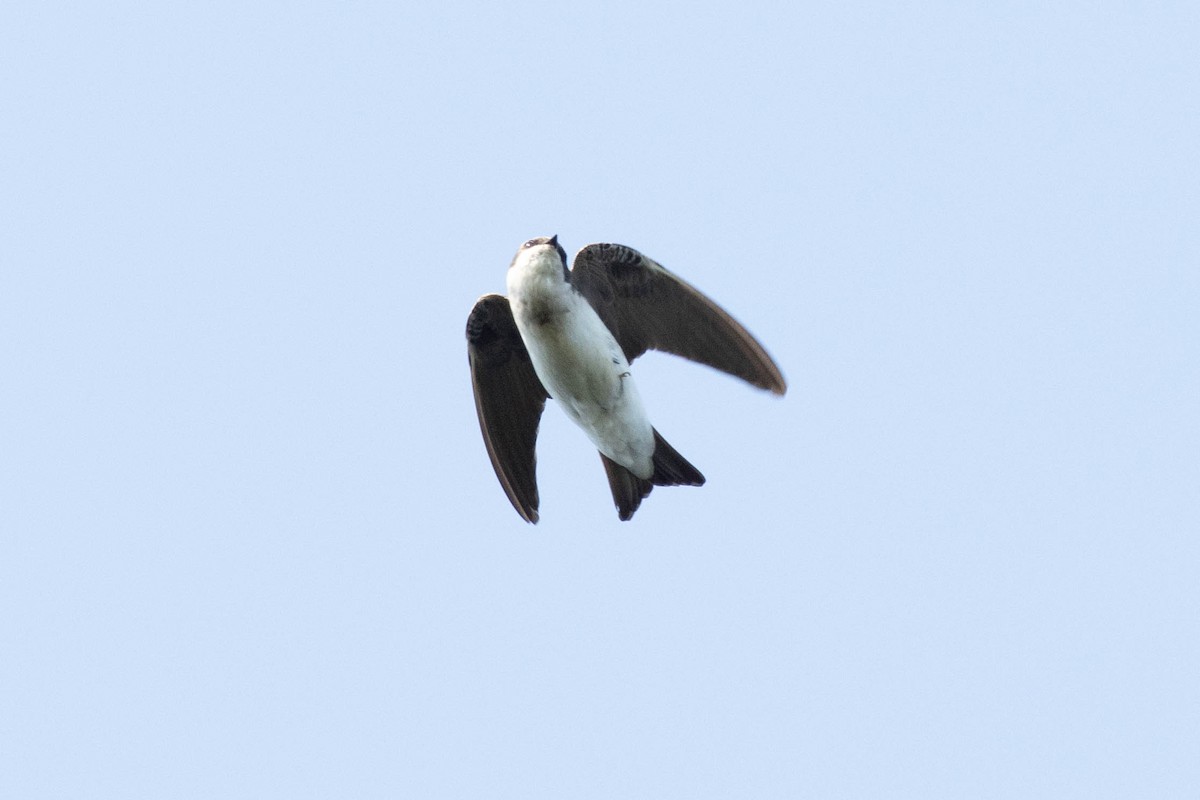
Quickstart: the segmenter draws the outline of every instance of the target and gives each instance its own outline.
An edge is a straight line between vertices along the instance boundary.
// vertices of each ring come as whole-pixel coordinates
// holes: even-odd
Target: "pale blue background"
[[[0,304],[0,524],[0,795],[9,798],[593,798],[1196,798],[1200,792],[1200,13],[1194,3],[487,4],[7,3],[0,9]],[[486,460],[471,401],[462,326],[477,296],[504,288],[504,268],[523,239],[556,232],[570,251],[598,239],[633,244],[709,292],[759,335],[784,368],[792,391],[781,401],[704,368],[652,353],[635,370],[656,426],[709,477],[704,489],[658,489],[629,524],[618,523],[596,453],[551,403],[539,442],[543,523],[530,528],[510,508]]]

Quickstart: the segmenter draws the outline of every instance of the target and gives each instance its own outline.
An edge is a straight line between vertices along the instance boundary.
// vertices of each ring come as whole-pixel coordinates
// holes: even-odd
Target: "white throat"
[[[565,278],[563,265],[554,247],[543,244],[518,253],[507,273],[507,291],[514,314],[521,321],[537,321],[544,324],[570,310],[573,290]]]

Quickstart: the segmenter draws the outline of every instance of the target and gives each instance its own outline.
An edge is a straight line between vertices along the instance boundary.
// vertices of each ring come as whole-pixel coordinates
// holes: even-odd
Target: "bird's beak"
[[[552,246],[557,246],[557,235],[555,234],[548,240],[548,244]]]

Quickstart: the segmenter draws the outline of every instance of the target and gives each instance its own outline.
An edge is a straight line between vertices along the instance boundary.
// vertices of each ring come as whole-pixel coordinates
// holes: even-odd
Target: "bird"
[[[706,478],[651,426],[629,364],[650,349],[676,354],[730,374],[781,397],[788,390],[783,374],[761,344],[737,321],[706,295],[632,247],[610,243],[592,243],[579,250],[570,269],[565,252],[556,236],[532,238],[521,245],[507,270],[506,295],[486,294],[478,299],[466,320],[468,359],[477,416],[485,445],[497,477],[515,510],[527,523],[538,523],[540,502],[536,477],[536,435],[547,399],[553,399],[599,450],[620,521],[629,521],[654,486],[703,485]]]

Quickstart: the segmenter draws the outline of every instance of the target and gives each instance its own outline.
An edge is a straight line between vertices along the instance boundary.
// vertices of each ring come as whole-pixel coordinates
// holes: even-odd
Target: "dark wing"
[[[517,330],[507,298],[493,293],[479,299],[469,315],[466,331],[474,397],[482,434],[497,477],[517,512],[528,522],[537,523],[539,499],[536,478],[535,446],[538,427],[548,394],[534,371],[528,352]]]
[[[755,338],[725,311],[702,293],[655,262],[634,249],[619,244],[593,244],[583,247],[576,256],[570,279],[573,286],[584,295],[612,332],[631,362],[650,348],[669,352],[716,368],[780,395],[786,393],[786,383],[778,367]]]

